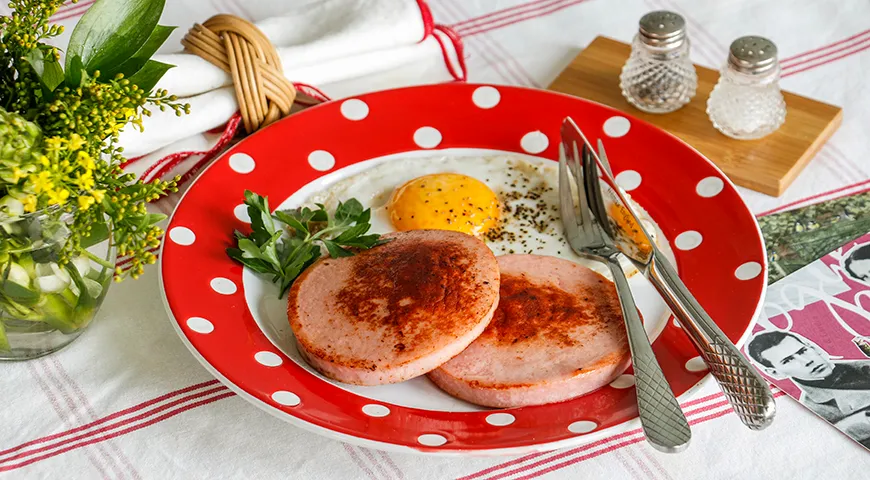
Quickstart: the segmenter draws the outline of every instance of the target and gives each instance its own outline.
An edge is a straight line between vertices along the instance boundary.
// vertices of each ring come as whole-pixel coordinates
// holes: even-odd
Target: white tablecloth
[[[870,463],[868,453],[787,397],[778,397],[779,418],[763,432],[747,431],[730,411],[713,383],[697,394],[686,409],[693,426],[693,443],[683,455],[665,455],[651,450],[638,434],[605,439],[573,449],[514,458],[434,458],[374,451],[329,440],[280,422],[236,396],[209,376],[177,338],[164,312],[154,267],[139,280],[114,286],[94,325],[76,342],[58,354],[29,362],[0,365],[0,478],[155,478],[433,479],[558,478],[713,479],[731,478],[770,479],[867,479]],[[453,26],[464,38],[470,81],[545,86],[590,41],[599,33],[628,41],[635,32],[637,19],[648,10],[664,8],[680,11],[688,20],[695,62],[716,67],[724,61],[728,43],[738,35],[756,33],[771,37],[778,45],[784,65],[783,88],[845,107],[842,127],[790,189],[779,199],[741,190],[754,213],[763,214],[870,189],[870,140],[867,136],[870,100],[865,74],[870,63],[870,4],[864,0],[694,1],[659,0],[429,0],[436,21]],[[217,10],[241,14],[255,3],[238,0],[201,1],[205,18]],[[251,8],[255,19],[270,13]],[[69,14],[87,7],[85,0]]]

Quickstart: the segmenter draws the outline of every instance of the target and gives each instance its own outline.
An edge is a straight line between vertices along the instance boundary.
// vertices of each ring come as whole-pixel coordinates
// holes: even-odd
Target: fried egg
[[[331,211],[342,201],[355,197],[367,208],[371,208],[371,233],[382,233],[415,229],[443,229],[459,231],[481,237],[496,255],[522,253],[554,256],[577,262],[609,277],[609,273],[603,265],[575,254],[565,240],[559,210],[557,162],[517,155],[503,154],[482,156],[451,156],[395,158],[335,182],[307,199],[306,204],[322,203]],[[655,242],[660,233],[645,211],[635,204],[644,224]],[[626,272],[636,272],[629,262],[623,259]]]

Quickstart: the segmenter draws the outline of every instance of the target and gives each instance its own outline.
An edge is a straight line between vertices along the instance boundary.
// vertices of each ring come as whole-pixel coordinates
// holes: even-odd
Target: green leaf
[[[329,240],[322,240],[322,242],[326,248],[332,258],[336,258],[353,256],[353,253],[343,248],[334,242]]]
[[[358,223],[345,231],[332,240],[337,243],[342,244],[355,238],[365,234],[370,228],[370,224],[366,223]]]
[[[104,222],[100,222],[95,224],[92,224],[90,234],[81,240],[81,247],[85,249],[98,244],[108,239],[109,237],[109,230],[108,225]]]
[[[8,340],[3,323],[0,320],[0,351],[7,351],[12,350]]]
[[[46,90],[50,92],[54,90],[64,79],[64,72],[58,61],[53,58],[47,61],[45,59],[45,52],[38,48],[33,48],[25,58],[26,60],[33,68]]]
[[[148,60],[142,68],[129,78],[130,82],[136,84],[145,92],[151,92],[151,91],[163,75],[170,69],[174,67],[174,65],[167,64],[152,60]]]
[[[116,67],[110,66],[102,72],[109,78],[114,77],[115,74],[120,73],[127,77],[131,77],[142,69],[150,58],[154,55],[176,27],[170,26],[157,25],[152,32],[146,41],[135,54],[122,64]]]
[[[309,231],[307,226],[305,224],[307,221],[304,214],[301,215],[301,219],[297,219],[293,212],[287,211],[275,211],[275,217],[279,220],[295,230],[299,234],[304,235],[302,236],[308,235]]]
[[[360,202],[355,199],[351,199],[344,203],[339,203],[335,213],[335,219],[337,224],[342,225],[346,224],[354,220],[363,213],[363,208]]]
[[[97,70],[110,69],[127,61],[144,45],[154,31],[164,7],[165,0],[97,0],[81,18],[72,32],[67,50],[67,60],[66,69],[70,71],[74,57],[80,57],[84,70],[91,74]]]
[[[376,234],[362,236],[340,243],[344,246],[349,247],[355,247],[364,249],[368,249],[387,242],[390,240],[381,240],[380,235]]]
[[[35,305],[39,300],[39,292],[35,291],[11,281],[6,280],[0,283],[0,288],[7,297],[19,303],[26,305]]]
[[[66,78],[67,85],[74,88],[81,86],[83,82],[87,80],[90,76],[84,71],[84,67],[80,56],[73,56],[71,60],[69,56],[67,56]]]

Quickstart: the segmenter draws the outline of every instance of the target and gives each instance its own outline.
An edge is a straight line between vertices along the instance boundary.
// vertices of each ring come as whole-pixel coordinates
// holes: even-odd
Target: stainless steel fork
[[[658,450],[671,453],[682,451],[687,447],[691,437],[689,425],[655,357],[625,275],[618,260],[619,252],[608,235],[603,232],[593,219],[585,193],[579,165],[577,146],[573,143],[571,154],[567,155],[563,143],[560,148],[559,177],[560,212],[567,240],[574,251],[583,256],[598,260],[606,264],[613,276],[624,318],[636,381],[636,392],[640,421],[647,440]],[[571,158],[571,169],[578,192],[579,208],[575,207],[575,198],[571,186],[572,180],[566,156]]]

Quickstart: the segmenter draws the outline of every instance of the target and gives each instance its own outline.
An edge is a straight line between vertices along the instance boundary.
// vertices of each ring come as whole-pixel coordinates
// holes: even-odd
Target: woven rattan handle
[[[265,35],[254,25],[246,20],[230,15],[219,14],[212,17],[202,24],[196,24],[190,29],[181,42],[187,52],[197,55],[231,75],[245,130],[250,133],[290,113],[297,93],[292,83],[284,76],[277,51]]]

